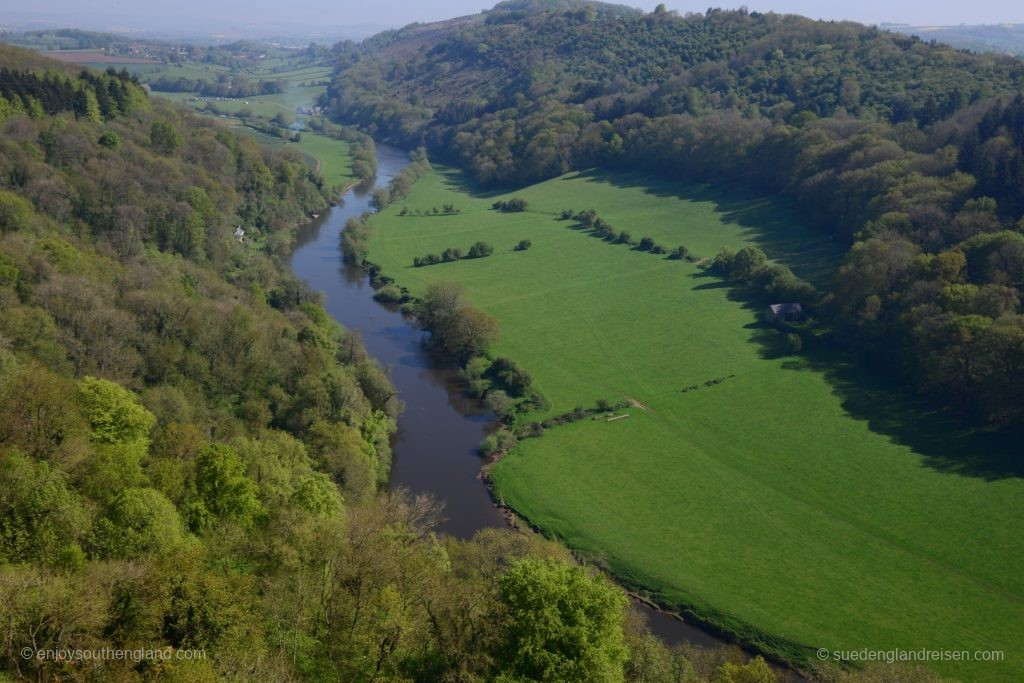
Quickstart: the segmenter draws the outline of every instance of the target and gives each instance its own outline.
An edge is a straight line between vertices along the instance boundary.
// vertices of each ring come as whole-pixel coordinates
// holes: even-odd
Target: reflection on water
[[[359,333],[368,352],[386,369],[406,409],[398,420],[390,487],[403,487],[415,493],[428,493],[445,504],[443,531],[464,539],[481,529],[506,524],[478,476],[482,463],[476,447],[494,423],[494,416],[465,395],[463,380],[456,371],[442,366],[422,349],[422,333],[407,322],[395,306],[384,305],[372,300],[373,290],[364,271],[342,263],[338,237],[347,220],[368,210],[374,182],[352,188],[339,203],[300,231],[291,264],[295,274],[325,296],[325,309],[346,328]],[[687,642],[709,646],[721,642],[710,634],[643,605],[651,630],[670,643]],[[407,155],[398,148],[377,144],[378,168],[375,184],[383,186],[409,161]]]
[[[466,539],[479,529],[504,524],[502,516],[478,478],[481,461],[476,449],[494,418],[477,403],[464,397],[458,373],[435,362],[421,347],[422,332],[409,325],[395,306],[385,306],[372,299],[373,290],[364,271],[342,263],[338,237],[348,219],[368,210],[372,184],[364,184],[349,191],[338,205],[302,230],[291,262],[295,274],[324,295],[327,311],[346,328],[360,332],[365,348],[387,370],[405,407],[395,439],[391,486],[431,494],[445,504],[443,531]],[[409,161],[405,152],[379,144],[377,184],[383,185]]]

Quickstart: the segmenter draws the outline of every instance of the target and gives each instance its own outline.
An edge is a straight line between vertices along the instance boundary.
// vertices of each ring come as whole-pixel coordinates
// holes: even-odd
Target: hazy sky
[[[429,21],[478,12],[495,4],[496,0],[301,0],[295,2],[272,0],[36,0],[26,3],[4,0],[0,13],[0,26],[38,15],[67,26],[116,22],[124,25],[150,28],[165,21],[176,26],[191,25],[209,32],[251,23],[323,25],[365,24],[399,26],[415,21]],[[867,23],[898,22],[919,25],[941,24],[1024,23],[1024,1],[1020,0],[826,0],[735,0],[731,2],[717,2],[713,0],[670,0],[665,3],[671,10],[703,12],[708,6],[734,7],[744,3],[753,10],[795,13],[826,19],[851,19]],[[659,0],[638,0],[621,3],[651,10]]]

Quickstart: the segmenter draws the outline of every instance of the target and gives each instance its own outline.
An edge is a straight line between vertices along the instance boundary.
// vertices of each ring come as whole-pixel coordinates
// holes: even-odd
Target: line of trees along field
[[[484,186],[522,185],[590,166],[639,169],[691,181],[739,182],[794,197],[812,221],[851,248],[826,292],[802,303],[830,328],[833,339],[876,366],[884,367],[939,403],[998,426],[1024,425],[1024,233],[1024,96],[1024,62],[1010,57],[972,54],[851,23],[817,22],[798,17],[719,10],[682,17],[661,8],[647,14],[618,7],[586,4],[566,9],[528,0],[502,3],[489,12],[440,27],[415,25],[383,36],[365,46],[358,59],[344,58],[327,96],[335,116],[402,144],[426,146],[431,155],[463,165]]]
[[[441,511],[429,500],[379,491],[389,469],[389,443],[400,407],[386,375],[282,266],[296,222],[328,205],[322,182],[296,156],[255,142],[140,92],[131,111],[99,120],[66,104],[59,112],[5,111],[0,121],[0,677],[75,680],[513,680],[773,680],[763,659],[745,663],[737,650],[670,651],[644,629],[622,592],[601,576],[574,563],[564,548],[532,535],[494,529],[462,542],[434,533]],[[23,657],[22,650],[201,649],[206,659],[155,661]],[[16,65],[23,52],[0,47],[0,62]],[[247,228],[245,244],[232,237],[239,223]],[[72,89],[92,88],[83,76]]]

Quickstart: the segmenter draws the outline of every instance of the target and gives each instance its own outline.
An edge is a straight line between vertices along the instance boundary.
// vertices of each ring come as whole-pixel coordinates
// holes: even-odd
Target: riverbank
[[[418,182],[406,199],[373,217],[369,257],[415,296],[433,279],[461,283],[471,304],[498,318],[503,336],[492,351],[525,367],[557,415],[602,398],[614,403],[629,395],[648,407],[616,422],[585,421],[546,430],[541,438],[525,440],[490,472],[501,498],[537,526],[587,557],[596,557],[628,586],[645,586],[661,605],[683,606],[789,660],[811,664],[815,648],[950,642],[966,648],[1022,651],[1020,603],[1003,598],[1018,593],[1012,558],[1024,554],[1022,540],[1011,533],[1023,497],[1019,479],[985,479],[943,470],[933,434],[942,433],[944,450],[987,447],[917,411],[882,381],[859,375],[856,368],[812,352],[795,355],[780,343],[785,337],[757,320],[759,311],[731,286],[691,264],[599,239],[558,219],[563,210],[590,208],[635,240],[651,232],[659,245],[685,244],[694,254],[714,254],[722,244],[757,246],[779,261],[820,269],[812,257],[828,252],[769,200],[702,186],[682,188],[640,177],[593,173],[573,174],[506,194],[477,195],[459,172],[443,170]],[[413,258],[481,241],[495,245],[493,256],[414,268]],[[494,200],[523,197],[529,209],[505,215],[490,209]],[[450,216],[415,217],[443,204],[459,210]],[[937,664],[948,675],[968,670],[954,662]],[[524,238],[533,244],[526,252],[513,249]]]
[[[483,529],[508,525],[504,510],[497,506],[480,474],[483,463],[477,448],[497,419],[466,393],[466,384],[460,373],[424,352],[422,332],[410,325],[397,306],[375,302],[367,271],[342,262],[338,238],[348,219],[368,210],[373,188],[366,184],[353,187],[333,208],[301,230],[292,257],[292,271],[325,297],[325,308],[343,327],[359,333],[366,349],[388,373],[405,405],[394,444],[390,487],[433,496],[445,504],[445,517],[439,530],[464,539]],[[642,607],[652,631],[670,644],[686,642],[704,646],[723,646],[726,642],[646,605]],[[378,144],[378,185],[385,185],[407,160],[404,151]]]

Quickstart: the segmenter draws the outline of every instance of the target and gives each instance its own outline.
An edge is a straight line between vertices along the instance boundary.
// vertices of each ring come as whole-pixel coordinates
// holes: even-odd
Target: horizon
[[[181,0],[172,12],[167,12],[167,5],[149,0],[129,4],[121,0],[107,0],[91,3],[86,11],[74,0],[41,0],[30,10],[0,11],[0,29],[20,31],[71,28],[117,33],[240,37],[255,36],[304,36],[329,40],[365,38],[377,32],[419,22],[425,23],[478,13],[491,8],[498,3],[475,0],[444,0],[426,5],[399,0],[386,0],[370,5],[312,0],[304,5],[305,12],[282,18],[278,6],[265,0],[227,0],[211,6],[198,0]],[[855,5],[824,6],[811,0],[750,0],[722,6],[725,10],[745,6],[752,11],[797,14],[820,20],[848,20],[866,24],[923,27],[1024,24],[1024,5],[1003,0],[983,0],[968,6],[958,3],[931,3],[915,0],[897,6],[877,0],[866,0]],[[705,11],[707,5],[699,0],[664,2],[668,9],[682,14]],[[659,3],[654,0],[616,3],[650,12]]]

